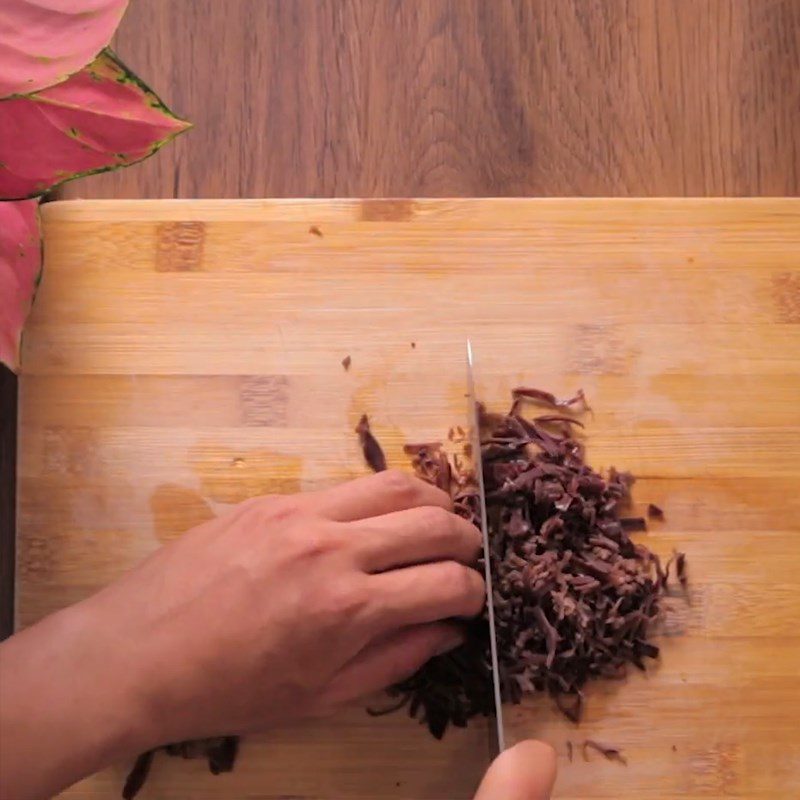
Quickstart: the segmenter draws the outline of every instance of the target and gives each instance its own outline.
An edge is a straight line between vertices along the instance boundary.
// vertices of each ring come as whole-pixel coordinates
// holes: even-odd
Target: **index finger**
[[[423,506],[438,506],[452,511],[452,501],[447,493],[417,478],[398,470],[388,470],[350,481],[330,489],[309,493],[302,498],[315,512],[331,520],[343,522],[365,519]]]

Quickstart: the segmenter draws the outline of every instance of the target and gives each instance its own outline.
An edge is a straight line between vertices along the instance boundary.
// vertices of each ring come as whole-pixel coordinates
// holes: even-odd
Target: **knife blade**
[[[474,468],[477,480],[479,496],[479,506],[484,559],[484,574],[487,593],[487,611],[489,627],[490,656],[495,712],[495,726],[490,725],[490,735],[495,755],[505,750],[505,742],[500,685],[498,663],[498,656],[492,586],[491,557],[487,521],[485,487],[481,454],[478,402],[475,388],[474,371],[474,357],[471,342],[468,338],[466,343],[468,414]]]

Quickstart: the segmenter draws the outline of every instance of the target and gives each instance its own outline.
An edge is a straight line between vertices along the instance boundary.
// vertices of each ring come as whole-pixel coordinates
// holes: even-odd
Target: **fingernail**
[[[459,631],[454,631],[445,638],[444,638],[435,651],[435,655],[442,655],[454,649],[463,643],[465,639],[464,635]]]

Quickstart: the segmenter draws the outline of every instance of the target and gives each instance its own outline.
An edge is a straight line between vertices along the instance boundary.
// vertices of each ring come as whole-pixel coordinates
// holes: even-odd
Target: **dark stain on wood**
[[[635,350],[626,342],[615,327],[609,325],[608,324],[580,324],[575,327],[574,334],[570,337],[568,347],[568,362],[570,371],[580,374],[625,374],[631,367],[636,355]]]
[[[364,200],[360,207],[360,221],[371,221],[402,222],[410,220],[415,215],[415,201],[408,199],[379,199],[375,200]]]
[[[289,379],[282,375],[251,376],[244,380],[241,390],[240,397],[243,424],[247,426],[266,427],[280,427],[286,425],[289,401]]]
[[[197,221],[185,221],[183,222],[166,222],[159,225],[157,231],[156,254],[156,271],[161,272],[186,272],[202,270],[204,244],[205,236],[205,224]]]
[[[786,271],[775,275],[772,280],[772,295],[776,310],[778,323],[800,323],[800,272],[792,272]]]
[[[165,543],[176,538],[188,530],[214,518],[215,514],[209,505],[196,491],[177,484],[161,484],[155,489],[150,498],[150,506],[153,517],[154,533],[160,542]]]

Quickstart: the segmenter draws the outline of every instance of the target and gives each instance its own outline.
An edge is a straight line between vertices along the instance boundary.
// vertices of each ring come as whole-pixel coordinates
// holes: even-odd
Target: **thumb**
[[[520,743],[500,754],[490,766],[473,800],[548,800],[554,784],[556,775],[556,759],[554,749],[544,742],[529,740]]]

